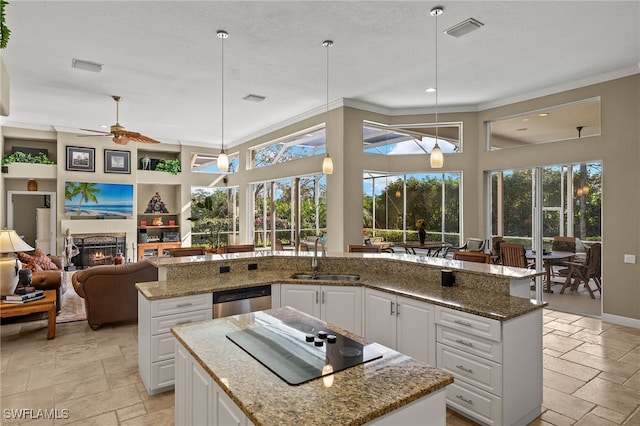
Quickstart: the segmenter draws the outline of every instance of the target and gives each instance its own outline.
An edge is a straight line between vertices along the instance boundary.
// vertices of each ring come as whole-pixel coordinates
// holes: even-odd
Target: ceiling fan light
[[[333,162],[331,158],[328,153],[327,154],[323,160],[322,166],[322,170],[324,174],[328,174],[329,175],[333,173]]]
[[[221,150],[220,154],[218,155],[217,162],[217,167],[219,171],[223,172],[227,172],[229,168],[229,162],[228,157],[224,151],[225,150]]]
[[[436,143],[431,153],[430,158],[430,164],[432,168],[442,168],[444,160],[442,151],[436,141]]]
[[[455,25],[444,31],[444,33],[452,36],[458,38],[463,36],[484,26],[483,23],[473,18],[468,18],[468,19]]]

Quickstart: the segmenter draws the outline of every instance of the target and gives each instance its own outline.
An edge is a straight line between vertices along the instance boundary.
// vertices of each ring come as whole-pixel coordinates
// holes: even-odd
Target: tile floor
[[[94,332],[83,322],[59,324],[56,339],[46,341],[46,320],[0,325],[0,424],[48,425],[55,424],[74,424],[104,426],[119,425],[174,425],[173,391],[151,397],[147,395],[137,373],[137,325],[133,324],[104,327]],[[543,413],[532,425],[640,425],[640,330],[602,322],[598,319],[546,309],[544,317],[544,380]],[[68,419],[27,421],[6,418],[8,408],[58,409],[59,418],[68,413]],[[474,424],[450,411],[446,425],[457,426]]]

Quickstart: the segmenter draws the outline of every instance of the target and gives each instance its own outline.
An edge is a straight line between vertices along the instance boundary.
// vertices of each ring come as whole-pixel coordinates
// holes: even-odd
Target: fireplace
[[[81,269],[99,265],[109,265],[114,264],[114,259],[117,253],[121,253],[126,259],[126,237],[123,235],[109,235],[104,234],[100,235],[74,236],[74,243],[80,252],[71,259],[76,268]]]

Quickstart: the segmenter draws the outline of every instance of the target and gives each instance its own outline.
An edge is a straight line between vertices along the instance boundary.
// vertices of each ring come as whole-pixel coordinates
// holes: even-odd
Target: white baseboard
[[[640,328],[640,319],[636,319],[620,316],[609,314],[603,313],[601,317],[602,321],[616,324],[636,328]]]

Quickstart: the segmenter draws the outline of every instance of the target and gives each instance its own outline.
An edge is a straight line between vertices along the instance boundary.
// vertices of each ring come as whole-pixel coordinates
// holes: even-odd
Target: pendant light
[[[229,161],[224,149],[224,40],[230,36],[226,31],[220,30],[217,33],[217,37],[221,39],[221,110],[221,149],[217,159],[217,167],[220,172],[227,172],[229,168]]]
[[[326,49],[326,53],[327,57],[326,64],[327,69],[326,76],[326,121],[328,124],[329,100],[329,48],[333,45],[333,41],[329,40],[325,40],[322,44]],[[327,129],[325,126],[325,143],[326,155],[323,160],[322,167],[322,172],[325,174],[333,174],[333,163],[331,158],[329,154],[328,145]]]
[[[430,15],[436,17],[435,32],[435,89],[436,87],[435,96],[435,113],[436,131],[435,144],[430,156],[430,164],[432,168],[442,168],[444,161],[443,154],[438,144],[439,129],[438,120],[438,94],[439,90],[438,81],[438,34],[437,17],[443,13],[443,8],[438,6],[434,8],[430,11]]]

